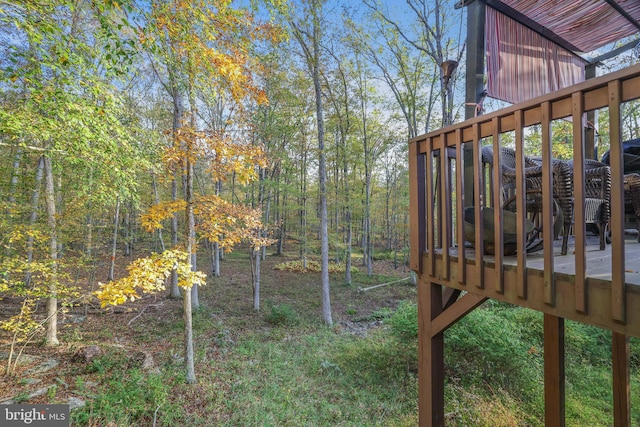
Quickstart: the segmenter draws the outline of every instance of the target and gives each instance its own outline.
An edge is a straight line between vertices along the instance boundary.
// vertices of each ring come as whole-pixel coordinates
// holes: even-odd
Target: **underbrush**
[[[256,426],[416,426],[418,421],[417,346],[418,324],[415,287],[397,283],[363,292],[358,288],[396,281],[399,276],[355,274],[351,286],[340,282],[340,275],[332,276],[332,301],[334,305],[334,327],[323,326],[320,314],[320,287],[316,274],[299,274],[265,268],[262,284],[263,310],[253,312],[248,257],[228,257],[223,264],[230,274],[215,279],[201,291],[203,307],[193,313],[197,384],[185,385],[181,334],[183,323],[179,301],[148,302],[167,311],[153,311],[151,305],[141,317],[133,311],[123,322],[132,324],[125,329],[108,325],[108,315],[95,331],[82,330],[79,341],[116,342],[106,353],[81,368],[75,365],[75,388],[88,406],[71,412],[74,426],[173,426],[177,425]],[[445,332],[445,410],[447,426],[542,426],[544,422],[543,379],[543,319],[540,313],[488,300]],[[612,425],[611,360],[611,333],[566,320],[566,424],[579,427]],[[139,346],[154,350],[155,368],[144,370],[130,364],[130,349]],[[639,389],[640,343],[632,339],[632,391]],[[640,425],[638,393],[632,394],[632,424]],[[273,267],[277,260],[267,258],[266,267]]]

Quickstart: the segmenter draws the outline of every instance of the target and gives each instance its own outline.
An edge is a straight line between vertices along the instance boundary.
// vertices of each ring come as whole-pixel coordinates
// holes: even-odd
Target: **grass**
[[[407,369],[416,353],[408,356],[384,328],[371,329],[365,337],[352,334],[348,325],[381,321],[380,313],[388,317],[400,302],[415,297],[415,288],[402,283],[359,294],[358,287],[398,279],[394,272],[369,277],[355,271],[353,285],[345,285],[339,272],[331,275],[335,326],[326,328],[321,320],[319,273],[282,272],[271,268],[283,259],[267,260],[263,272],[262,311],[253,312],[248,259],[240,255],[227,257],[223,264],[223,277],[215,278],[200,291],[203,307],[194,312],[194,330],[198,385],[183,385],[181,340],[183,323],[179,301],[165,301],[163,313],[143,315],[132,325],[126,338],[117,334],[118,328],[101,326],[95,330],[100,338],[124,342],[128,339],[144,346],[164,345],[162,351],[156,351],[159,369],[154,373],[128,369],[126,351],[113,350],[93,362],[76,382],[77,387],[93,397],[90,406],[73,412],[74,425],[155,425],[278,426],[296,425],[393,426],[415,425],[417,421],[416,373]],[[99,383],[91,391],[87,382]]]
[[[87,365],[63,364],[69,370],[54,374],[76,395],[86,399],[89,405],[72,412],[73,425],[158,426],[190,425],[243,426],[413,426],[417,424],[417,318],[415,286],[399,283],[360,293],[357,288],[388,282],[403,276],[402,271],[385,270],[371,278],[355,272],[353,285],[344,285],[341,274],[331,274],[334,326],[328,327],[321,322],[319,274],[281,271],[270,268],[284,260],[268,258],[264,265],[262,283],[263,307],[259,313],[252,310],[252,292],[248,257],[237,255],[225,258],[222,277],[213,279],[200,291],[202,307],[194,312],[194,333],[198,384],[185,385],[183,369],[181,302],[160,298],[135,302],[128,311],[94,315],[93,323],[71,325],[63,331],[69,351],[94,342],[105,352]],[[540,426],[544,424],[542,336],[542,317],[539,313],[489,301],[454,325],[445,335],[446,418],[448,426]],[[567,425],[579,427],[612,425],[610,332],[566,321],[567,364]],[[138,350],[154,354],[155,368],[146,371],[131,363],[130,355]],[[639,389],[640,343],[632,339],[632,390]],[[632,422],[640,425],[640,400],[637,393],[632,394]],[[67,387],[58,387],[48,398],[51,403],[59,402]]]

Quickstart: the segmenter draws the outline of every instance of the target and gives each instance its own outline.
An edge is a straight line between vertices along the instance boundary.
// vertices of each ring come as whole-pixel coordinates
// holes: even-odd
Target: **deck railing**
[[[413,139],[410,144],[411,219],[411,268],[428,281],[533,308],[582,321],[593,315],[593,323],[631,335],[640,336],[640,316],[629,310],[629,287],[626,278],[624,184],[622,141],[622,110],[624,103],[640,98],[640,64],[530,101],[459,123]],[[587,231],[585,225],[585,113],[596,110],[608,116],[610,147],[611,193],[610,210],[611,269],[609,278],[604,280],[587,276]],[[554,244],[554,206],[552,136],[552,121],[568,118],[572,122],[573,156],[573,199],[572,238],[574,250],[563,256],[574,260],[575,270],[571,279],[557,272],[555,266],[558,254]],[[525,226],[527,213],[524,146],[530,126],[538,126],[541,134],[542,185],[541,190],[542,266],[534,273],[527,260]],[[517,240],[515,256],[505,256],[503,242],[504,210],[500,196],[503,190],[500,157],[496,154],[491,174],[487,174],[481,159],[482,146],[490,141],[494,153],[498,153],[506,137],[516,150],[515,202]],[[470,239],[465,238],[464,209],[469,206],[482,207],[492,205],[494,254],[486,255],[482,244],[476,244],[474,249],[464,250]],[[474,208],[474,224],[482,224],[486,211]],[[483,227],[475,226],[473,242],[484,241]],[[557,288],[562,281],[563,291]],[[636,289],[631,294],[640,294]]]

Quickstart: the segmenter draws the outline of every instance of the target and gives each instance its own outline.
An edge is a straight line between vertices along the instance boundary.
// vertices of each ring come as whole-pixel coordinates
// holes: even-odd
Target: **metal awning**
[[[578,53],[586,53],[633,35],[640,32],[640,1],[635,0],[486,0],[487,5],[520,22],[540,34],[568,50]]]

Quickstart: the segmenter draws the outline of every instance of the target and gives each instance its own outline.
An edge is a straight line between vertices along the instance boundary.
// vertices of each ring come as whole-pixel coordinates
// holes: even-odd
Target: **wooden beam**
[[[460,284],[466,284],[465,263],[466,256],[465,249],[464,210],[466,205],[464,196],[465,188],[464,176],[463,172],[464,166],[463,154],[462,133],[461,129],[455,130],[456,146],[456,209],[457,213],[456,217],[458,256],[458,269],[457,274]]]
[[[422,272],[422,256],[425,246],[425,235],[426,231],[425,224],[425,181],[426,177],[425,172],[425,156],[419,153],[419,142],[413,142],[409,144],[409,175],[411,184],[410,189],[410,268],[417,273]]]
[[[585,186],[584,165],[585,147],[584,128],[582,124],[584,113],[584,100],[581,92],[572,94],[573,110],[572,120],[573,124],[573,147],[574,169],[573,175],[574,193],[574,214],[575,258],[575,304],[576,310],[586,313],[587,309],[586,270],[586,254],[585,250],[586,244],[585,201]]]
[[[493,217],[494,230],[494,258],[496,266],[495,270],[495,274],[493,278],[496,291],[502,293],[504,289],[503,273],[502,268],[504,252],[503,239],[502,196],[502,168],[500,127],[498,117],[492,118],[492,138],[494,158],[494,162],[492,172],[492,195],[491,200],[494,210],[494,219]]]
[[[612,336],[612,365],[613,387],[614,413],[614,427],[627,427],[631,426],[630,394],[630,369],[629,360],[630,350],[629,337],[618,333],[614,332]]]
[[[443,291],[443,295],[442,304],[443,310],[447,310],[450,306],[454,304],[460,295],[462,291],[454,288],[445,287]]]
[[[441,333],[433,335],[433,319],[442,312],[442,286],[430,282],[420,277],[418,285],[418,315],[419,331],[418,340],[419,352],[418,359],[419,427],[444,427],[444,335]]]
[[[564,319],[548,314],[544,314],[544,384],[545,406],[545,427],[565,427],[565,358],[564,335]]]
[[[474,190],[473,201],[474,199],[474,224],[482,224],[482,210],[484,186],[483,172],[483,167],[481,159],[481,142],[479,138],[480,127],[478,123],[473,126],[473,142],[472,146],[473,162],[473,176],[476,178],[473,180]],[[483,266],[484,238],[483,227],[475,227],[474,231],[475,235],[474,239],[475,243],[475,273],[480,279],[477,283],[477,287],[484,288]]]
[[[542,202],[543,206],[542,219],[543,241],[544,248],[553,248],[554,237],[553,232],[554,227],[553,220],[553,184],[552,171],[553,169],[551,147],[551,136],[552,132],[551,125],[551,102],[544,102],[541,104],[542,126],[542,162],[543,166],[542,183]],[[545,302],[550,305],[555,305],[555,289],[554,264],[553,249],[544,250],[544,288]]]
[[[562,47],[571,53],[582,50],[569,42],[548,28],[543,26],[520,12],[497,0],[486,0],[486,4],[518,22],[547,39]],[[580,58],[584,60],[581,56],[575,55]]]
[[[527,296],[527,283],[526,250],[525,240],[526,238],[525,226],[526,212],[526,197],[516,198],[517,226],[518,233],[517,246],[517,295],[526,300]],[[524,151],[524,128],[523,123],[524,117],[522,109],[514,112],[514,117],[516,153],[516,194],[525,194],[526,190],[525,178]]]
[[[432,322],[431,332],[435,334],[440,334],[450,327],[467,314],[479,306],[487,300],[487,298],[471,293],[466,293],[466,294],[453,303],[451,306],[441,313]]]
[[[640,23],[633,17],[622,7],[615,1],[613,0],[605,0],[607,4],[608,4],[614,9],[630,23],[635,26],[639,31],[640,29]]]
[[[612,281],[611,289],[612,319],[624,323],[626,319],[625,276],[624,206],[623,173],[622,128],[622,86],[620,81],[615,80],[608,83],[609,103],[610,147],[611,187],[611,214],[610,218],[611,236],[611,249],[612,259],[611,263]]]
[[[466,72],[465,101],[467,104],[465,108],[465,119],[469,119],[476,116],[476,105],[483,93],[484,89],[485,67],[485,32],[486,8],[484,0],[476,0],[469,4],[467,10],[467,38]]]
[[[427,141],[429,148],[428,154],[426,158],[426,210],[423,221],[426,221],[426,249],[428,257],[427,273],[434,278],[435,272],[435,197],[438,193],[434,194],[434,165],[433,167],[434,158],[433,154],[434,138],[429,138]]]
[[[465,95],[465,119],[469,119],[476,116],[476,106],[484,90],[485,70],[485,0],[476,0],[469,4],[467,10],[467,41]],[[465,207],[473,205],[474,197],[473,148],[467,143],[464,148],[464,169],[465,173],[464,193]]]

